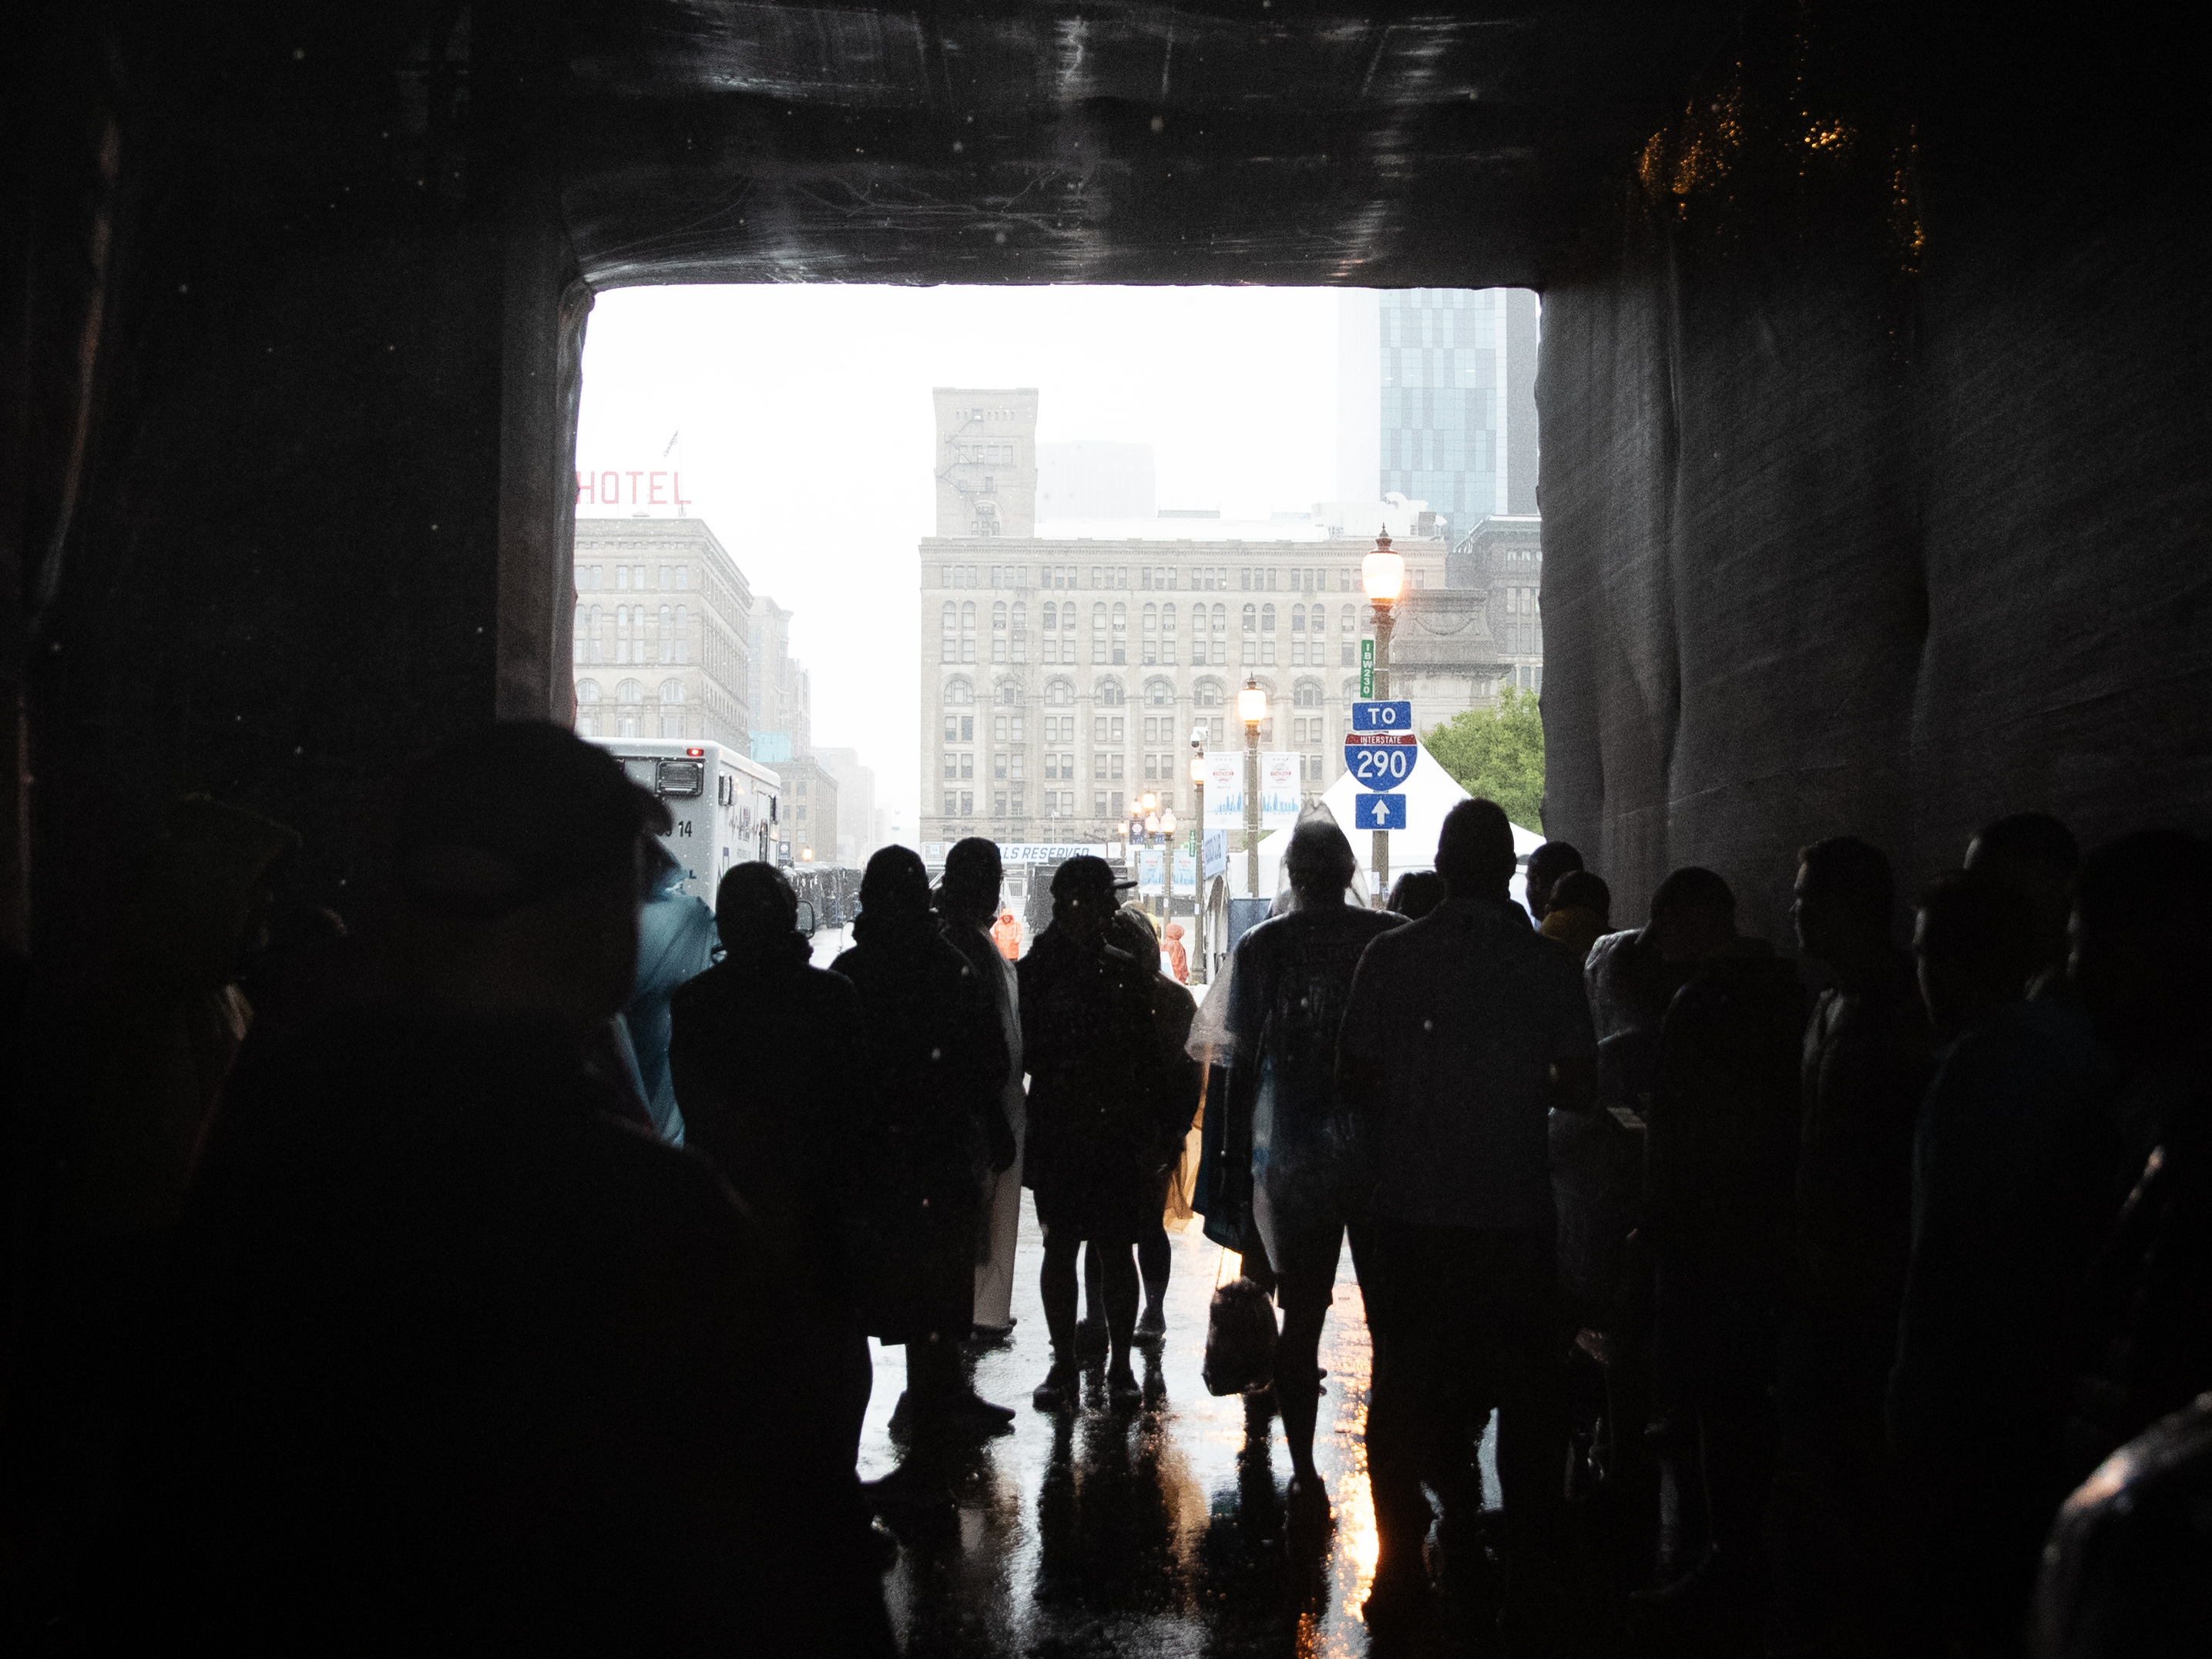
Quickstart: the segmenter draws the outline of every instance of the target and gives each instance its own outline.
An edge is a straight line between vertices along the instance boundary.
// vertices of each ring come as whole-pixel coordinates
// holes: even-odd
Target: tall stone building
[[[1324,538],[1304,521],[1243,524],[1216,520],[1156,520],[1140,534],[1054,541],[1025,538],[928,538],[920,547],[923,718],[920,837],[927,853],[970,833],[1018,843],[1095,842],[1111,838],[1132,800],[1149,792],[1182,815],[1193,808],[1189,735],[1202,722],[1209,747],[1242,745],[1233,696],[1251,675],[1271,697],[1264,745],[1298,750],[1307,793],[1316,796],[1342,769],[1341,741],[1358,690],[1359,642],[1370,630],[1358,569],[1372,538]],[[1443,591],[1446,544],[1436,538],[1400,541],[1413,585]]]
[[[835,780],[836,836],[832,853],[837,864],[858,869],[883,842],[878,820],[873,770],[860,762],[858,749],[848,747],[820,747],[812,751],[814,760]]]
[[[934,388],[937,530],[939,537],[1031,537],[1035,530],[1038,474],[1035,438],[1038,398],[1037,389],[981,390]]]
[[[1448,562],[1448,588],[1479,592],[1486,595],[1489,631],[1496,644],[1502,682],[1539,692],[1542,690],[1543,638],[1540,597],[1542,563],[1540,516],[1532,514],[1490,516],[1479,522],[1455,544]]]
[[[747,749],[750,726],[749,691],[752,597],[746,578],[702,519],[635,517],[576,519],[572,557],[575,592],[574,665],[578,732],[586,736],[707,739]]]
[[[765,595],[755,602],[750,656],[751,727],[754,758],[770,764],[811,750],[811,681],[804,665],[789,653],[792,613]]]

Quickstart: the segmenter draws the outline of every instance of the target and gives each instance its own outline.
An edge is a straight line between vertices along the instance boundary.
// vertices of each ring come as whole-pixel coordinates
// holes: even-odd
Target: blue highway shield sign
[[[1364,793],[1355,797],[1355,830],[1402,830],[1407,827],[1407,797],[1401,793]]]
[[[1374,791],[1389,790],[1404,783],[1413,770],[1419,755],[1418,738],[1412,731],[1354,731],[1343,739],[1346,767],[1359,788]]]
[[[1413,728],[1410,701],[1355,701],[1352,709],[1352,729],[1356,732],[1410,732]]]

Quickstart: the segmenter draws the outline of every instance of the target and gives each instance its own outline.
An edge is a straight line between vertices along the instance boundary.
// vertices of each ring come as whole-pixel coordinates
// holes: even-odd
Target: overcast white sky
[[[933,531],[932,387],[1038,387],[1041,440],[1104,439],[1153,445],[1161,507],[1219,508],[1226,518],[1303,510],[1337,492],[1336,295],[1329,289],[792,286],[639,288],[601,295],[589,320],[577,465],[582,471],[678,470],[690,515],[705,519],[760,593],[794,610],[793,647],[811,672],[815,743],[854,745],[877,774],[879,803],[902,805],[910,827],[918,789],[917,540]]]

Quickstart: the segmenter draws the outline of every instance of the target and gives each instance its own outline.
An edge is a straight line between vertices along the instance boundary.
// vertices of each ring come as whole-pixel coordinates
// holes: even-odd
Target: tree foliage
[[[1432,728],[1423,739],[1431,754],[1468,793],[1496,801],[1517,825],[1540,831],[1544,781],[1544,744],[1538,696],[1534,691],[1509,687],[1502,690],[1496,710],[1469,709]]]

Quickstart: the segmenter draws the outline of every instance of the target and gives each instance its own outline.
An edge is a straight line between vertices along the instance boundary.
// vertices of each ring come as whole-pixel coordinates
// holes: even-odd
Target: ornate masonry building
[[[1540,517],[1530,514],[1483,518],[1453,547],[1449,562],[1449,588],[1476,591],[1486,595],[1490,633],[1495,642],[1504,682],[1540,692],[1542,688],[1543,641],[1540,597],[1542,567]]]
[[[1358,568],[1374,543],[1305,516],[1249,523],[1188,515],[1035,523],[1034,394],[939,390],[939,454],[958,457],[939,471],[939,534],[921,543],[922,842],[926,855],[968,834],[1030,843],[1100,842],[1114,837],[1133,799],[1149,792],[1182,816],[1192,810],[1189,734],[1203,721],[1209,748],[1242,745],[1232,698],[1249,674],[1268,692],[1273,716],[1261,734],[1266,747],[1298,750],[1308,795],[1318,795],[1342,769],[1341,742],[1357,692],[1360,641],[1370,631]],[[1444,586],[1446,544],[1434,537],[1400,539],[1412,600]],[[963,459],[974,444],[996,445],[1014,461]],[[1003,431],[1003,436],[969,440],[969,431]],[[1015,411],[994,422],[990,409]]]
[[[750,725],[748,695],[751,595],[746,579],[703,520],[636,516],[618,519],[580,517],[575,522],[573,560],[575,597],[574,656],[578,732],[584,736],[688,738],[719,741],[746,751]]]

